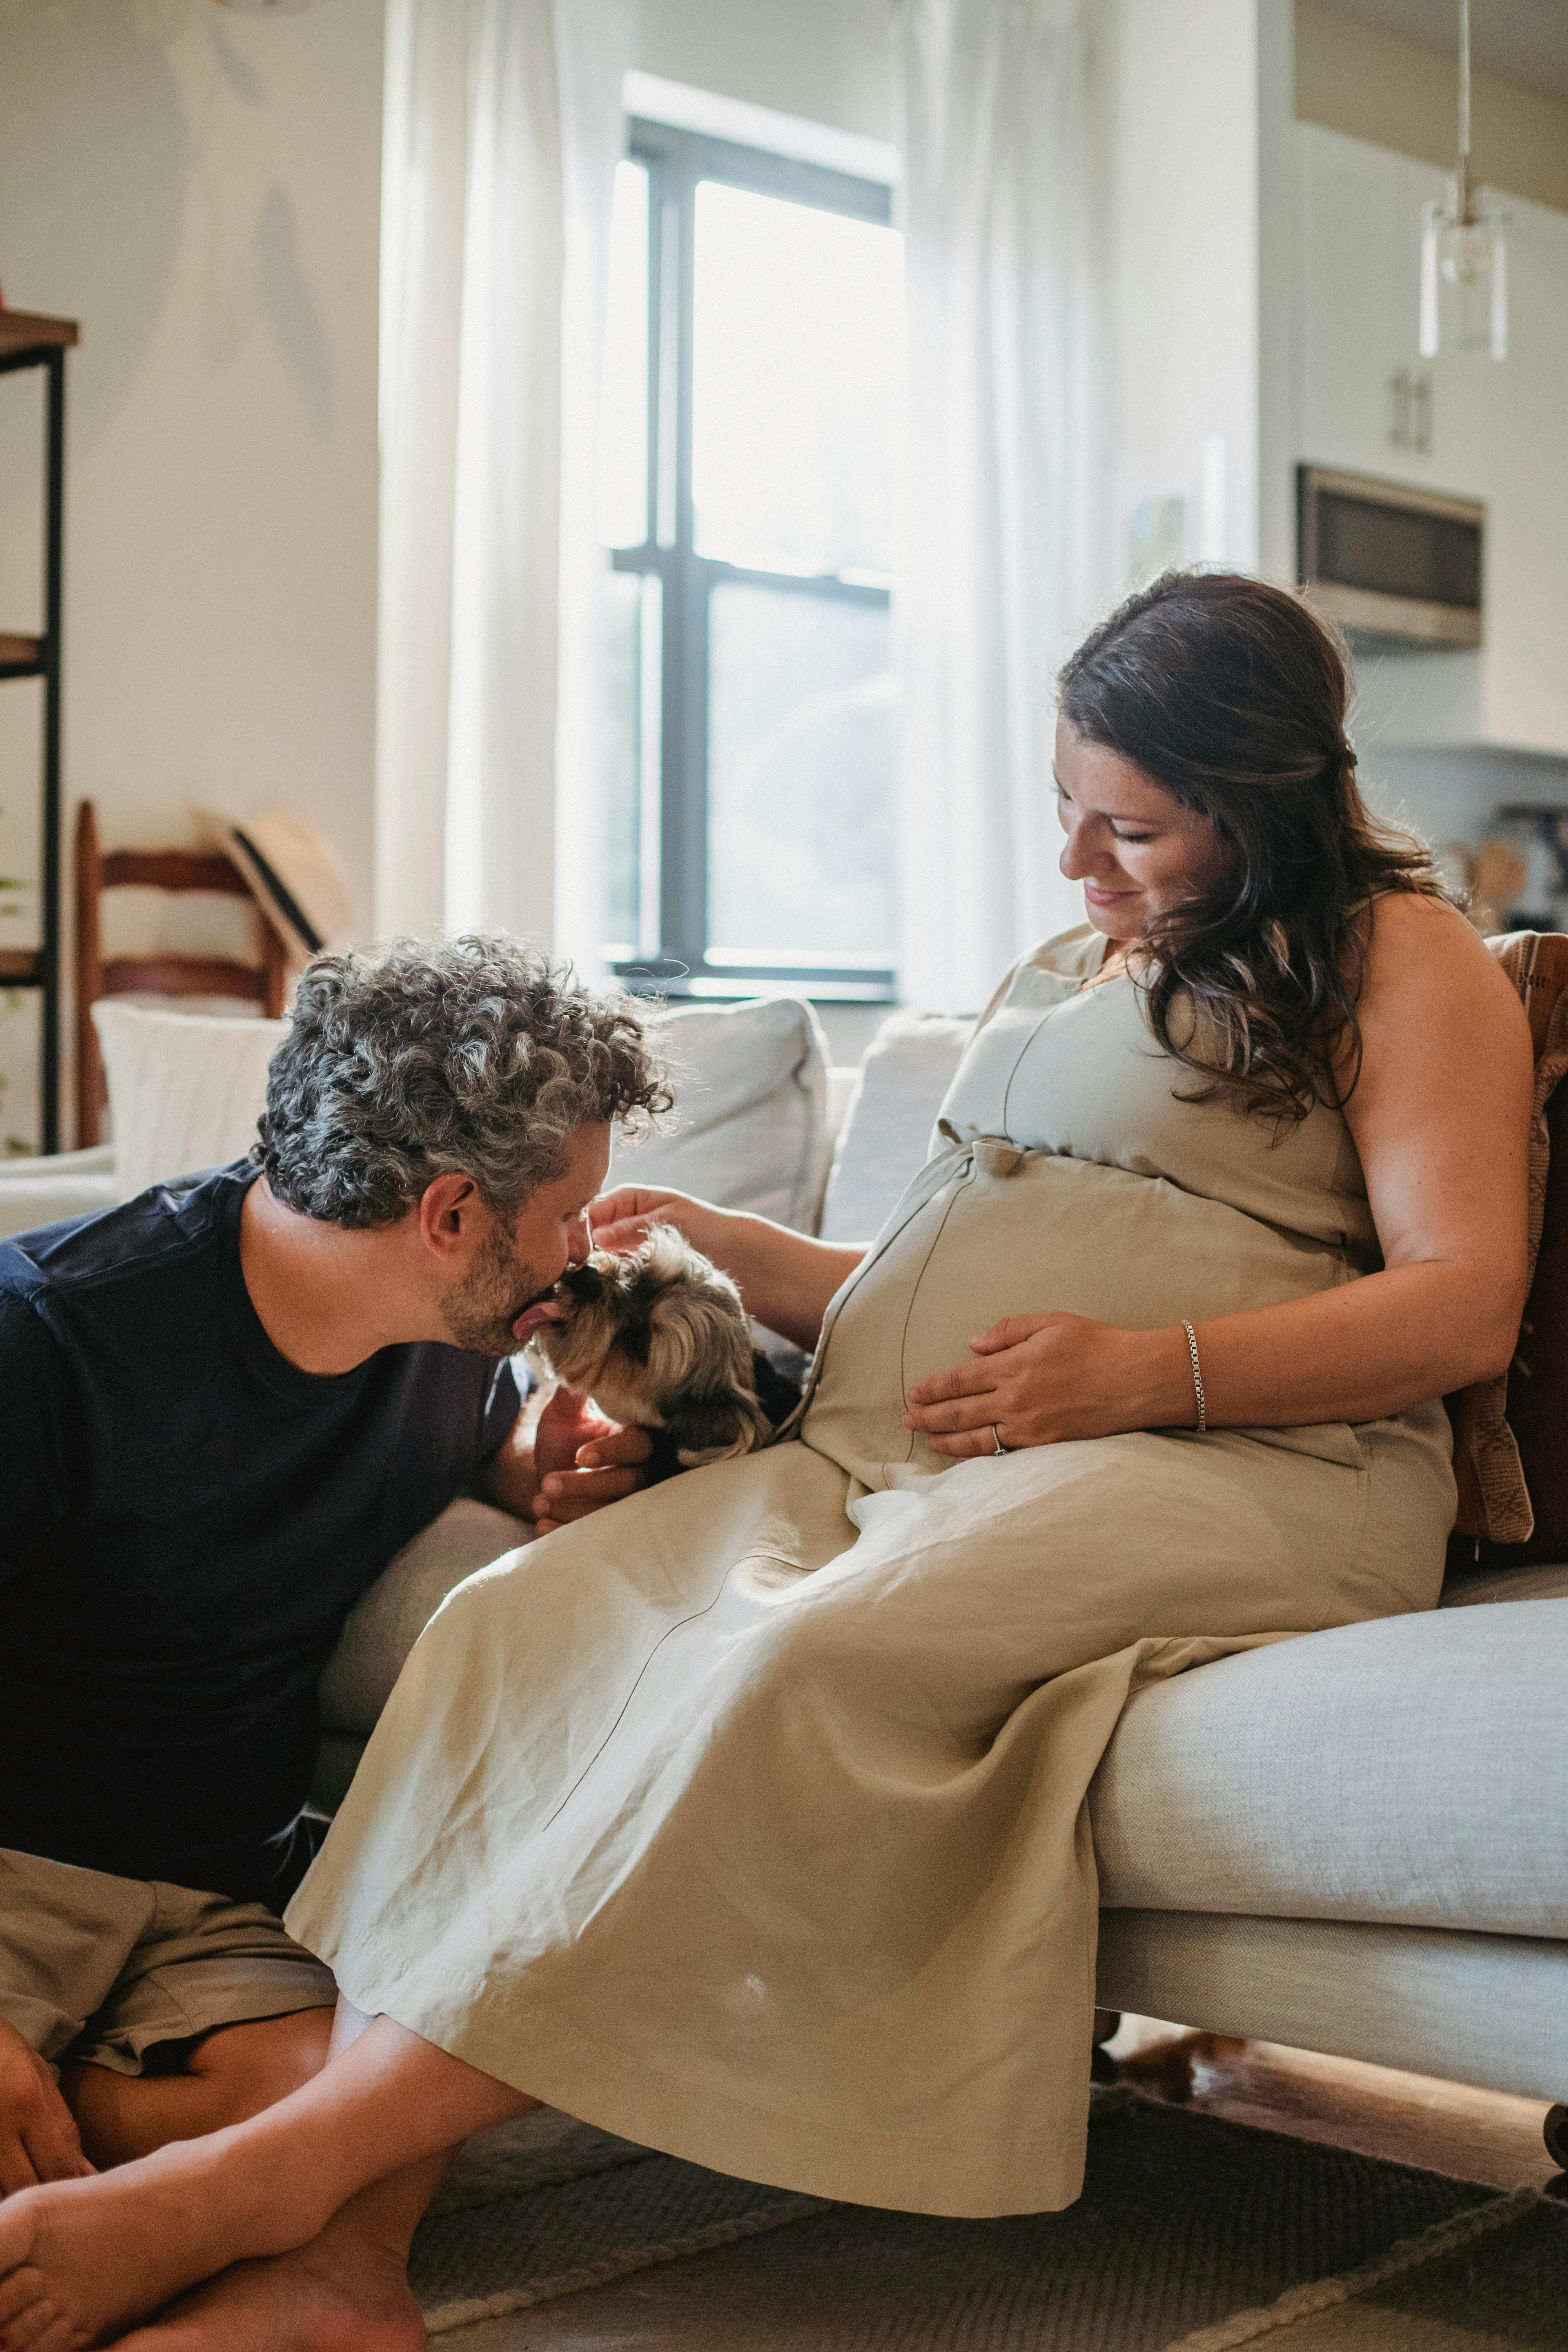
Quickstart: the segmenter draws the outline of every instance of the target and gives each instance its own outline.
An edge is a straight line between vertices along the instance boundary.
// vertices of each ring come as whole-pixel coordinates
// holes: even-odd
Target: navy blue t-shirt
[[[249,1299],[239,1263],[240,1213],[255,1166],[242,1162],[150,1191],[122,1207],[0,1242],[0,1846],[279,1905],[310,1858],[302,1812],[317,1744],[316,1682],[351,1607],[403,1544],[470,1483],[515,1421],[519,1401],[509,1364],[430,1342],[387,1347],[345,1375],[320,1378],[296,1369],[273,1347]]]

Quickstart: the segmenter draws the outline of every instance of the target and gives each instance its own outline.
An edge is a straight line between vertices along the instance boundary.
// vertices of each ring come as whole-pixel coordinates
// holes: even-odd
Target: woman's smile
[[[1223,846],[1209,818],[1180,802],[1118,751],[1083,737],[1064,719],[1058,726],[1055,767],[1059,818],[1068,837],[1059,862],[1064,877],[1082,883],[1087,911],[1093,926],[1113,940],[1142,938],[1163,913],[1208,888],[1224,860]]]

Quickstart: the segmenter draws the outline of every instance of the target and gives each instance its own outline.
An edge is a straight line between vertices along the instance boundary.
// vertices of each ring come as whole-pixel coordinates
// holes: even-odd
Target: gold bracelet
[[[1197,1412],[1197,1433],[1205,1433],[1206,1430],[1206,1416],[1204,1387],[1194,1329],[1190,1321],[1184,1321],[1182,1327],[1186,1336],[1190,1354]]]

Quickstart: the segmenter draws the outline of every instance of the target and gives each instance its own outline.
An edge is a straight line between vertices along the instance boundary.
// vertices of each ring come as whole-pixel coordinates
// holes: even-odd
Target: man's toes
[[[83,2331],[66,2316],[57,2315],[26,2348],[26,2352],[80,2352],[88,2340]]]
[[[41,2282],[36,2282],[29,2293],[28,2302],[0,2326],[0,2352],[30,2352],[53,2333],[62,2346],[68,2344],[73,2332],[60,2315],[57,2304],[40,2294]]]
[[[68,2319],[59,2318],[53,2322],[27,2348],[27,2352],[79,2352],[86,2339]]]
[[[27,2262],[0,2278],[0,2352],[10,2352],[11,2343],[27,2340],[14,2336],[14,2328],[21,2315],[45,2298],[47,2284],[41,2273]]]

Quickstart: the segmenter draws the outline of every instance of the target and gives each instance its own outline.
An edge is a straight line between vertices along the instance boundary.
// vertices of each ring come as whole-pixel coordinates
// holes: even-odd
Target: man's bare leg
[[[413,2233],[457,2151],[450,2147],[371,2186],[351,2199],[317,2239],[294,2252],[235,2265],[169,2306],[151,2326],[120,2341],[127,2352],[423,2352],[427,2340],[422,2314],[406,2278]],[[342,2000],[332,2031],[332,2051],[341,2054],[373,2021]]]
[[[233,2266],[323,2242],[318,2258],[343,2284],[353,2256],[381,2242],[384,2277],[389,2229],[401,2231],[404,2246],[440,2170],[429,2165],[473,2134],[539,2104],[383,2017],[367,2025],[310,2083],[251,2118],[197,2140],[181,2141],[96,2178],[25,2189],[0,2207],[0,2352],[93,2340],[163,2308],[177,2294]],[[335,2237],[329,2229],[352,2200],[376,2183],[386,2183],[386,2200],[345,2219]],[[363,2021],[345,2004],[345,2039]],[[399,2187],[392,2179],[428,2168]],[[406,2205],[419,2204],[404,2231]]]
[[[238,2263],[180,2298],[148,2326],[119,2340],[120,2352],[424,2352],[427,2340],[423,2315],[405,2276],[414,2232],[456,2151],[448,2149],[359,2193],[310,2243],[294,2252]]]
[[[180,2071],[129,2076],[93,2063],[65,2066],[60,2087],[79,2126],[85,2154],[100,2169],[143,2157],[172,2141],[195,2138],[247,2119],[302,2086],[326,2063],[333,2020],[331,2008],[320,2006],[216,2029],[191,2042]]]

